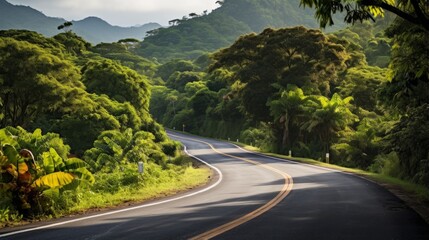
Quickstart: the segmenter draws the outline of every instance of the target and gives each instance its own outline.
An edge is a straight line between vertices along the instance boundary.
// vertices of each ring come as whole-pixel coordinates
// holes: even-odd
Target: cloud
[[[179,18],[192,12],[200,13],[206,10],[210,11],[217,7],[214,0],[135,0],[8,0],[10,3],[30,6],[40,11],[49,16],[62,17],[68,20],[78,20],[90,16],[96,16],[104,19],[112,24],[119,25],[129,25],[140,24],[150,22],[158,22],[165,25],[170,20],[174,18]]]

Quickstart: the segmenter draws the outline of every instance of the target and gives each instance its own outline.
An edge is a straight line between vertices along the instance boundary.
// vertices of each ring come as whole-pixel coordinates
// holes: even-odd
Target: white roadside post
[[[329,165],[330,161],[330,154],[328,153],[326,153],[326,163],[328,163]]]
[[[144,163],[141,161],[139,161],[138,164],[138,170],[140,174],[143,174],[144,172]]]
[[[292,152],[293,151],[289,150],[289,157],[292,157]]]

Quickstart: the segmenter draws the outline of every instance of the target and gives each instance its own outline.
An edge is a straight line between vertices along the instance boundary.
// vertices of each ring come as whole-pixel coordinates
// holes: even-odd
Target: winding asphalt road
[[[0,239],[149,239],[265,239],[405,239],[429,239],[429,229],[427,224],[413,211],[397,198],[376,184],[356,176],[336,171],[273,158],[245,151],[229,143],[171,133],[171,137],[182,142],[189,153],[212,166],[215,174],[210,185],[182,194],[132,207],[77,217],[71,217],[15,228],[0,229]]]

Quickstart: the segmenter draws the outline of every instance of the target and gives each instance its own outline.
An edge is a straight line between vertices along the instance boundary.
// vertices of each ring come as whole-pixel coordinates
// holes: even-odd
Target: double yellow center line
[[[218,150],[210,143],[199,140],[192,139],[175,135],[171,135],[173,136],[191,141],[203,143],[209,146],[214,151],[222,155],[244,161],[264,168],[276,173],[280,175],[284,178],[284,184],[280,192],[271,200],[264,205],[257,209],[239,218],[196,236],[189,239],[193,240],[210,239],[228,231],[259,216],[268,211],[275,206],[285,198],[291,191],[293,187],[293,180],[291,176],[286,173],[281,171],[277,169],[253,160],[246,158],[239,157],[224,153]]]

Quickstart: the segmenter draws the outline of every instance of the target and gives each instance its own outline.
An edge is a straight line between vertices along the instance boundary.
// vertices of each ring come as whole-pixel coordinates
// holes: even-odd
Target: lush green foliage
[[[427,49],[427,33],[419,27],[398,19],[388,31],[388,37],[381,32],[391,21],[391,16],[375,25],[365,22],[328,35],[301,27],[275,30],[267,29],[260,34],[251,34],[240,37],[229,47],[212,54],[208,73],[198,75],[197,59],[194,63],[188,62],[186,68],[172,68],[177,61],[165,63],[159,69],[165,68],[161,77],[168,84],[156,87],[152,99],[152,114],[170,127],[200,134],[233,140],[238,139],[269,151],[288,153],[290,149],[293,155],[325,160],[325,153],[330,153],[330,162],[351,167],[357,167],[408,179],[427,185],[428,166],[427,137],[427,99],[428,88],[427,73],[428,59],[421,49]],[[196,76],[193,80],[177,81],[179,76],[190,76],[189,72]],[[391,57],[390,67],[386,68]]]
[[[42,135],[40,128],[30,134],[21,128],[16,129],[9,127],[9,128],[0,129],[0,164],[1,170],[0,187],[0,191],[5,198],[1,205],[8,205],[12,207],[9,211],[17,211],[25,217],[36,216],[42,214],[52,214],[52,203],[46,196],[45,191],[63,191],[66,189],[75,189],[79,187],[87,187],[95,182],[95,180],[92,174],[86,169],[87,165],[84,161],[77,158],[67,158],[69,148],[63,144],[61,139],[55,134]],[[54,147],[58,148],[59,154],[57,151]]]
[[[136,56],[129,52],[132,47],[128,38],[120,42],[121,52],[110,60],[101,55],[109,55],[98,47],[92,48],[82,38],[69,31],[48,39],[34,32],[13,30],[0,32],[0,126],[5,129],[0,130],[0,160],[1,169],[0,182],[2,198],[0,202],[0,218],[2,222],[40,216],[54,215],[75,208],[86,191],[96,191],[90,186],[94,183],[99,195],[117,193],[125,187],[132,186],[150,188],[171,180],[173,184],[187,178],[184,174],[195,174],[202,178],[191,184],[200,184],[206,180],[205,173],[188,171],[189,165],[176,166],[174,160],[178,155],[179,144],[169,140],[161,125],[154,121],[149,113],[149,101],[151,94],[149,76],[154,80],[157,64]],[[116,188],[110,187],[103,179],[111,174],[115,175],[116,179],[121,179]],[[136,164],[140,161],[144,162],[147,169],[143,178],[138,174]],[[188,92],[201,88],[197,83],[186,88]],[[132,67],[150,76],[143,75],[123,65],[128,63]],[[56,132],[42,135],[41,131],[48,132]],[[29,133],[22,127],[35,132]],[[185,186],[173,185],[180,189]],[[175,190],[171,185],[168,191]],[[124,167],[129,170],[121,171]]]
[[[0,89],[0,95],[3,105],[1,111],[4,116],[0,126],[5,126],[9,125],[16,126],[26,126],[41,114],[48,111],[55,111],[67,105],[82,94],[83,85],[79,78],[79,71],[71,62],[53,55],[49,50],[24,41],[19,41],[12,38],[0,38],[0,53],[2,57],[0,60],[0,82],[2,87]]]
[[[24,196],[14,208],[10,201],[17,192],[7,191],[0,204],[0,219],[19,219],[23,210],[18,207],[44,200],[52,205],[44,213],[73,208],[80,202],[91,206],[106,193],[112,195],[130,192],[132,188],[145,187],[167,181],[180,181],[182,174],[191,170],[177,155],[178,145],[167,138],[164,129],[154,119],[168,127],[214,137],[242,141],[269,151],[324,160],[327,152],[331,163],[364,169],[409,180],[429,186],[429,154],[428,150],[429,122],[428,37],[427,30],[418,23],[405,21],[408,17],[421,18],[418,7],[401,0],[393,7],[409,15],[403,17],[397,11],[374,24],[365,21],[327,35],[319,30],[297,27],[263,30],[267,25],[282,26],[292,23],[289,1],[227,0],[211,14],[194,15],[170,21],[173,27],[151,31],[147,40],[124,39],[114,43],[103,43],[92,47],[72,32],[62,33],[51,39],[29,31],[0,31],[0,127],[23,126],[35,133],[29,133],[20,128],[6,127],[9,133],[19,137],[15,145],[2,140],[2,182],[29,186],[34,190],[46,185],[41,198]],[[389,1],[341,1],[327,7],[327,2],[304,1],[304,5],[316,7],[316,16],[323,25],[329,24],[334,11],[347,11],[346,21],[354,22],[380,14]],[[96,180],[89,195],[68,181],[92,183],[90,174],[79,173],[74,166],[66,169],[69,153],[83,158],[86,167],[92,171]],[[43,166],[43,176],[35,171],[28,156],[10,155],[23,147],[41,158],[38,166]],[[144,162],[146,171],[143,177],[134,171],[138,161]],[[57,173],[56,178],[42,179],[45,175]],[[46,132],[60,133],[64,141],[55,133],[41,134],[39,128]],[[28,185],[27,172],[31,174],[33,183]],[[392,21],[395,13],[401,17]],[[15,178],[14,169],[21,175]],[[301,19],[300,24],[311,22]],[[251,31],[262,32],[242,35]],[[385,33],[384,29],[393,22]]]
[[[379,16],[383,16],[385,11],[388,11],[420,28],[429,30],[429,20],[426,2],[422,0],[401,0],[397,1],[389,0],[355,0],[351,1],[347,0],[343,0],[339,1],[335,0],[325,1],[305,0],[301,0],[301,4],[304,6],[314,7],[316,10],[315,18],[320,22],[320,26],[323,27],[334,24],[333,15],[338,12],[345,12],[344,22],[353,23],[365,20],[374,20],[375,17]]]
[[[150,95],[148,80],[134,71],[123,66],[111,60],[99,60],[95,61],[89,61],[82,69],[82,82],[85,84],[87,92],[99,94],[97,95],[105,94],[111,99],[121,103],[128,102],[132,104],[141,115],[148,111]]]
[[[142,57],[136,55],[131,52],[136,48],[137,42],[132,42],[131,46],[128,42],[120,41],[113,43],[101,43],[89,49],[93,52],[96,53],[105,58],[106,58],[118,61],[124,66],[126,66],[145,76],[153,77],[156,69],[157,64]]]

